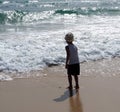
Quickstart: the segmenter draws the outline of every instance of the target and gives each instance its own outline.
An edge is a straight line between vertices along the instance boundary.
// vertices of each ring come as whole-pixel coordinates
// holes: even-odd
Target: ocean
[[[41,70],[45,67],[48,66],[61,65],[65,63],[65,58],[66,54],[65,49],[66,44],[64,39],[65,33],[71,32],[74,34],[75,38],[74,44],[78,47],[79,53],[80,63],[85,62],[90,60],[95,61],[102,59],[110,59],[116,57],[120,57],[120,0],[0,0],[0,73],[16,73],[16,78],[18,73],[23,73],[33,71]],[[0,80],[5,80],[13,77],[8,76],[0,75]]]

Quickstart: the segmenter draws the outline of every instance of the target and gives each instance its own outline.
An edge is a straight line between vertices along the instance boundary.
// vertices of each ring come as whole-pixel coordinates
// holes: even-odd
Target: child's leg
[[[67,88],[72,88],[72,77],[73,76],[69,75],[68,76],[69,87]]]
[[[79,87],[78,76],[76,74],[74,77],[76,85],[75,88],[78,89]]]

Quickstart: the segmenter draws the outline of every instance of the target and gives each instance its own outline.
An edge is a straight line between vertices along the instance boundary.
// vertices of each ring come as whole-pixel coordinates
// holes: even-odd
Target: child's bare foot
[[[73,88],[78,89],[79,89],[79,86],[76,86]]]
[[[73,87],[72,86],[68,86],[67,89],[73,89]]]

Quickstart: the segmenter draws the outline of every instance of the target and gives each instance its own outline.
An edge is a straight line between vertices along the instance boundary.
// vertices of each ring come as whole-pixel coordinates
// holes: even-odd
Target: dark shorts
[[[79,63],[77,64],[68,65],[67,72],[68,75],[80,75],[80,64]]]

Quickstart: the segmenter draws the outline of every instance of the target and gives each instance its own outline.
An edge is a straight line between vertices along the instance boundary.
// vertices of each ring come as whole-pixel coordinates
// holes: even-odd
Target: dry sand
[[[46,68],[43,73],[48,75],[46,76],[39,77],[33,78],[19,79],[15,79],[12,81],[8,81],[0,82],[0,112],[120,112],[120,68],[119,70],[120,64],[120,58],[115,58],[117,59],[110,60],[106,60],[93,62],[89,62],[81,64],[81,73],[79,81],[80,85],[80,89],[77,91],[74,89],[70,91],[66,89],[68,82],[67,84],[67,79],[66,72],[63,66],[54,67]]]

